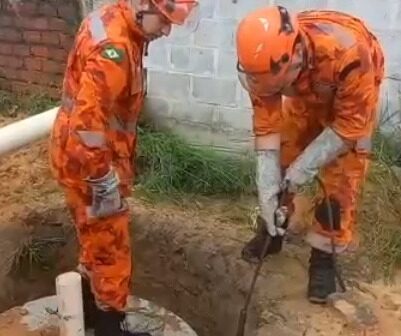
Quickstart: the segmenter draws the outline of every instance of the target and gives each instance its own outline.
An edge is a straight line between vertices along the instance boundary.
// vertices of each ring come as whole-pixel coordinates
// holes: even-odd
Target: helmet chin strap
[[[131,4],[132,6],[135,10],[136,20],[138,24],[142,26],[143,18],[145,14],[154,15],[158,15],[159,13],[157,9],[153,8],[151,4],[147,1],[142,0],[136,1],[131,0]]]
[[[150,8],[150,3],[144,0],[131,0],[130,2],[131,6],[135,9],[135,17],[138,24],[142,25],[143,17],[145,14],[149,14],[153,13]]]
[[[142,27],[143,17],[144,14],[147,14],[142,11],[138,11],[137,13],[136,11],[136,21],[139,26]],[[144,56],[148,56],[148,51],[149,41],[146,41],[144,47]],[[145,32],[144,35],[146,36]]]
[[[149,15],[159,15],[160,13],[152,4],[149,0],[130,0],[131,5],[135,10],[135,18],[136,22],[141,29],[142,29],[144,36],[149,36],[143,30],[143,23],[144,15],[148,14]],[[145,43],[144,50],[144,56],[148,56],[148,48],[150,41],[151,40],[147,40]]]

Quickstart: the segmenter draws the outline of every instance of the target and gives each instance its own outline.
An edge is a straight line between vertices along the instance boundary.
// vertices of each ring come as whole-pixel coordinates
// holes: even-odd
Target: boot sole
[[[242,251],[241,256],[242,259],[247,262],[251,264],[258,264],[260,261],[259,257],[253,255]]]
[[[316,297],[310,296],[312,297],[308,297],[309,302],[313,304],[317,304],[322,305],[327,304],[328,301],[327,298],[322,298]]]

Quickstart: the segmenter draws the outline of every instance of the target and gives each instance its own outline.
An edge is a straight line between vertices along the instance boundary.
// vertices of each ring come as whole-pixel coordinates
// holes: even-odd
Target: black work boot
[[[126,329],[123,322],[125,317],[125,313],[121,312],[113,311],[104,311],[99,309],[97,310],[94,336],[152,336],[148,333],[138,332],[131,332]]]
[[[312,247],[311,253],[309,271],[308,298],[311,303],[322,304],[327,303],[327,299],[330,294],[336,292],[336,282],[334,262],[332,254],[313,248]]]
[[[94,296],[91,290],[90,283],[88,279],[86,277],[82,276],[82,285],[83,303],[84,317],[85,329],[93,329],[95,321],[97,308]]]
[[[269,235],[267,231],[265,221],[259,216],[257,219],[257,230],[255,235],[244,247],[242,251],[241,255],[243,259],[250,263],[259,263],[261,254],[263,252],[263,248],[266,241],[266,239]],[[276,236],[272,237],[268,248],[263,258],[270,254],[276,254],[280,252],[282,248],[283,236]]]

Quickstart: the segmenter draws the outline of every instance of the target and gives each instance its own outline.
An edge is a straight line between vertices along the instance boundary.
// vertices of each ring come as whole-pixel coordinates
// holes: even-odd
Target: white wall
[[[289,10],[320,9],[327,8],[341,10],[364,18],[380,39],[385,49],[387,60],[387,75],[401,79],[401,0],[237,0],[236,4],[231,0],[201,0],[201,20],[197,31],[192,35],[182,38],[173,32],[172,36],[153,42],[149,49],[149,56],[146,61],[149,69],[149,85],[146,111],[160,127],[167,127],[184,136],[194,144],[210,145],[223,150],[236,150],[249,147],[251,138],[251,116],[250,103],[247,95],[241,88],[236,76],[236,64],[234,35],[237,22],[251,10],[268,5],[279,4],[286,6]],[[397,80],[389,80],[385,87],[383,98],[385,104],[390,99],[390,112],[398,112],[401,87]],[[393,125],[401,123],[401,112],[393,121]],[[95,5],[104,1],[94,0]]]

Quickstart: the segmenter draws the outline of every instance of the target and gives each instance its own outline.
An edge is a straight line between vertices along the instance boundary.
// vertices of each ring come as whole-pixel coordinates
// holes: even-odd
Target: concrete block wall
[[[201,19],[199,27],[195,33],[184,36],[180,33],[180,29],[174,29],[171,36],[152,42],[149,49],[149,55],[145,62],[149,69],[148,86],[148,97],[146,103],[146,112],[158,126],[171,129],[187,138],[192,144],[207,145],[226,151],[235,151],[250,147],[252,142],[252,113],[248,96],[241,87],[236,76],[235,31],[238,21],[251,10],[268,5],[281,4],[294,11],[309,9],[336,9],[360,16],[367,21],[382,42],[387,56],[387,76],[393,78],[387,80],[383,89],[382,106],[397,114],[392,120],[392,124],[401,125],[400,98],[401,87],[397,78],[401,78],[401,0],[239,0],[235,3],[231,0],[200,0],[201,8]],[[85,0],[86,7],[97,6],[108,0]]]
[[[192,34],[188,36],[182,36],[182,28],[174,29],[171,36],[152,43],[149,49],[149,56],[145,63],[151,70],[149,76],[148,99],[146,105],[146,112],[152,116],[157,125],[169,128],[189,139],[194,144],[213,146],[223,151],[240,150],[249,145],[251,137],[251,114],[249,98],[242,90],[237,80],[235,48],[235,30],[241,12],[245,13],[250,8],[257,6],[257,2],[250,0],[239,0],[237,4],[224,0],[201,0],[201,19],[198,29]],[[159,102],[159,108],[156,112],[152,100],[157,98]]]

